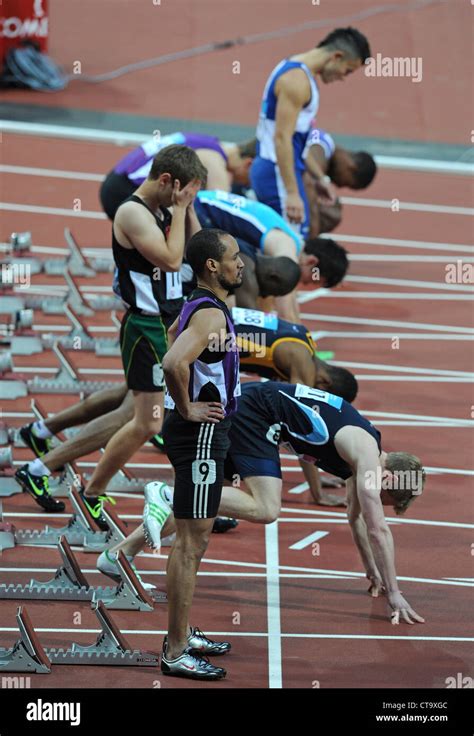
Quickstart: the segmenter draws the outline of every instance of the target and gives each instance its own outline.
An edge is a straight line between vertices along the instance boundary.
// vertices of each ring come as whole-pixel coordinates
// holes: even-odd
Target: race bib
[[[192,477],[193,483],[197,485],[201,484],[208,485],[212,485],[216,480],[216,464],[214,460],[195,460],[192,464]]]
[[[182,297],[183,293],[182,288],[181,276],[179,272],[166,272],[166,299],[176,299]]]
[[[334,407],[339,410],[342,405],[343,399],[340,397],[318,389],[309,387],[301,384],[297,384],[295,394],[295,398],[303,398],[320,401]]]
[[[278,315],[271,313],[266,313],[262,311],[234,307],[232,310],[232,318],[235,325],[247,325],[259,327],[271,330],[276,330],[278,327]]]

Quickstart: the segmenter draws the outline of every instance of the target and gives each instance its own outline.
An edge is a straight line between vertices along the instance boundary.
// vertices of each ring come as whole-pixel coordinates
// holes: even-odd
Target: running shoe
[[[198,628],[196,627],[191,628],[191,632],[188,636],[188,649],[194,653],[208,655],[222,655],[228,653],[231,649],[231,644],[228,642],[216,642],[210,639]]]
[[[40,438],[35,435],[33,431],[33,423],[20,427],[19,432],[20,436],[25,443],[35,454],[39,459],[53,449],[51,438]]]
[[[224,533],[238,526],[238,522],[236,519],[225,517],[216,517],[213,524],[212,533]]]
[[[194,653],[188,648],[178,657],[174,659],[168,659],[166,654],[167,644],[167,637],[165,637],[161,659],[161,670],[164,675],[205,680],[217,680],[226,677],[226,670],[211,664],[208,658],[198,653]]]
[[[51,438],[40,438],[35,435],[33,431],[33,423],[20,427],[19,432],[20,436],[25,443],[34,453],[36,457],[41,458],[53,449],[54,449],[53,443]],[[64,466],[60,466],[53,472],[64,472]]]
[[[161,531],[172,510],[171,503],[172,499],[169,488],[166,483],[158,482],[151,482],[146,484],[144,488],[145,502],[143,517],[144,528],[144,532],[147,543],[151,548],[157,549],[161,549]]]
[[[110,502],[115,506],[116,500],[108,496],[86,496],[84,487],[81,487],[78,492],[86,507],[96,523],[102,531],[109,531],[109,527],[105,518],[102,512],[104,502]]]
[[[46,511],[52,513],[59,513],[64,511],[65,505],[62,501],[58,501],[53,497],[49,488],[49,479],[47,475],[41,476],[37,476],[30,473],[28,469],[28,463],[16,470],[15,479],[23,488],[36,502],[40,506]]]
[[[111,553],[107,550],[106,550],[100,554],[97,560],[96,566],[99,571],[113,580],[119,584],[122,580],[117,562],[117,553]],[[131,556],[126,556],[131,566],[143,588],[148,591],[156,590],[156,586],[150,583],[144,582],[136,569]]]

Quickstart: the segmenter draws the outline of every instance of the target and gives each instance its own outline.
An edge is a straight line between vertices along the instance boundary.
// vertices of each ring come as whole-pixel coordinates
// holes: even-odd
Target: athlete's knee
[[[209,542],[209,532],[203,532],[199,534],[177,534],[175,546],[181,555],[191,560],[200,561],[206,550]]]

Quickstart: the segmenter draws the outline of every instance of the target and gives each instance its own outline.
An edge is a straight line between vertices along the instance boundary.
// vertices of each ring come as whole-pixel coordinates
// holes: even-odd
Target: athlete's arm
[[[194,206],[194,199],[188,206],[186,210],[185,231],[185,236],[186,244],[191,237],[202,229],[201,225],[197,217]]]
[[[300,343],[288,341],[285,341],[276,346],[273,355],[274,366],[277,372],[284,374],[285,378],[289,383],[294,384],[298,383],[313,387],[315,379],[316,371],[312,356],[306,346]]]
[[[313,499],[316,504],[324,506],[329,506],[333,507],[346,506],[346,502],[344,498],[335,494],[326,493],[322,488],[320,474],[318,468],[313,464],[300,459],[300,463],[305,479],[308,484]]]
[[[209,149],[198,149],[197,153],[201,161],[206,168],[208,173],[207,178],[206,189],[211,190],[222,190],[227,192],[231,191],[231,175],[227,169],[225,161],[222,155],[216,151]]]
[[[328,168],[328,162],[327,162],[322,147],[316,144],[310,147],[305,159],[306,169],[305,174],[311,179],[312,189],[324,204],[331,204],[335,201],[336,195],[334,189],[330,183],[326,173]],[[308,189],[305,185],[305,190],[308,191]]]
[[[275,125],[275,147],[278,166],[287,194],[286,213],[290,221],[301,222],[304,217],[304,205],[299,192],[295,172],[295,165],[292,138],[295,131],[298,115],[309,99],[311,94],[310,85],[305,73],[302,69],[294,69],[281,76],[274,87],[277,98]]]
[[[357,497],[363,519],[366,525],[368,538],[376,564],[387,592],[388,601],[392,611],[391,620],[392,624],[399,624],[400,614],[407,623],[424,622],[422,618],[412,609],[399,590],[396,574],[393,537],[385,519],[380,496],[381,490],[381,469],[377,444],[374,438],[362,429],[355,427],[345,427],[337,432],[334,440],[337,452],[354,470]]]
[[[366,525],[362,515],[353,477],[346,480],[347,502],[347,512],[348,520],[353,538],[360,555],[363,564],[366,571],[366,577],[370,582],[369,593],[374,597],[385,591],[368,538]]]
[[[296,288],[294,291],[284,296],[279,297],[275,297],[275,307],[279,317],[290,322],[300,324],[299,308],[296,296]]]
[[[316,190],[313,177],[306,170],[303,174],[303,183],[309,207],[310,223],[309,238],[316,238],[320,233],[320,220],[318,196]]]
[[[174,342],[176,338],[176,333],[178,326],[179,322],[179,318],[176,318],[175,320],[170,326],[167,331],[167,335],[168,351]]]
[[[190,365],[208,346],[210,340],[214,334],[219,336],[222,330],[226,331],[226,322],[223,312],[218,309],[211,308],[200,310],[193,315],[186,329],[180,334],[164,357],[163,366],[167,388],[176,405],[177,409],[183,418],[189,421],[217,423],[224,418],[224,411],[221,402],[191,402],[188,393],[190,374]]]

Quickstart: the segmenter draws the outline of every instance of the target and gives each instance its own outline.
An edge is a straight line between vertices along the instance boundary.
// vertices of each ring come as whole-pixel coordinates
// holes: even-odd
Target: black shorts
[[[167,334],[160,315],[141,315],[129,309],[122,320],[120,335],[120,344],[122,360],[127,385],[130,390],[153,393],[164,390],[164,376],[162,366],[162,360],[168,348],[167,343]]]
[[[112,221],[119,206],[129,197],[135,192],[137,188],[135,184],[129,180],[125,174],[117,174],[112,171],[107,175],[100,188],[100,199],[103,210]]]
[[[225,464],[225,479],[234,483],[239,478],[244,479],[249,476],[282,478],[279,454],[280,424],[271,425],[263,418],[252,404],[251,398],[243,392],[238,402],[238,409],[232,418],[232,425],[229,433],[230,447]]]
[[[177,411],[173,410],[166,415],[162,431],[168,457],[175,471],[175,482],[173,504],[175,518],[194,519],[214,518],[217,514],[221,498],[224,475],[224,463],[230,444],[228,436],[231,424],[230,416],[216,424],[191,422],[184,420]]]

